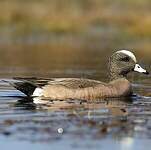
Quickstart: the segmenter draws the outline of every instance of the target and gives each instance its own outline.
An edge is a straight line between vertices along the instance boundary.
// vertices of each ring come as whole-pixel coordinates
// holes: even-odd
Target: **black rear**
[[[24,93],[25,95],[30,96],[31,96],[37,87],[37,86],[29,82],[18,82],[11,84],[18,90]]]
[[[15,82],[3,80],[5,82],[7,82],[11,85],[18,90],[22,92],[29,97],[32,96],[33,93],[37,87],[38,86],[34,84],[27,81],[21,82]]]

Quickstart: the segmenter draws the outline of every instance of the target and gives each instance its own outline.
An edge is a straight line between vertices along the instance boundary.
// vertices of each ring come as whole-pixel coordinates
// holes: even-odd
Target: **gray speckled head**
[[[137,61],[135,55],[131,52],[127,50],[121,50],[116,52],[110,57],[109,62],[110,79],[112,80],[120,78],[125,78],[129,72],[134,71],[140,72],[141,73],[145,73],[147,74],[148,72],[142,68],[137,63]]]

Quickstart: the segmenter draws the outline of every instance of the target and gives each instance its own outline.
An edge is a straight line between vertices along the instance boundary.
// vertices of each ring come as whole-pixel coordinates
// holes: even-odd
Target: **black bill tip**
[[[145,72],[143,73],[147,75],[151,74],[147,71]]]

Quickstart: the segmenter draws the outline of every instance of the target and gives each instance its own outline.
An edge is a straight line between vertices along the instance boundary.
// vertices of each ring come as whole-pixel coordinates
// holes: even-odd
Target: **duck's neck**
[[[118,74],[114,72],[111,72],[109,76],[110,81],[116,80],[122,78],[126,79],[126,76],[122,75],[123,74]]]

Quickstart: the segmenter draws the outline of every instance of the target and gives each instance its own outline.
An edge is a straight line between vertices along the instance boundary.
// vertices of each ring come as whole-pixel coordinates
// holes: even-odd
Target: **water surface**
[[[0,144],[3,149],[9,149],[13,147],[15,149],[37,149],[35,150],[49,149],[111,149],[115,150],[120,149],[128,150],[135,149],[139,150],[146,149],[150,149],[151,129],[151,83],[150,76],[131,74],[129,78],[133,85],[135,95],[130,98],[100,100],[93,102],[89,102],[77,100],[59,101],[50,100],[48,104],[34,104],[32,99],[27,98],[21,93],[6,83],[0,80]],[[0,74],[1,80],[5,79],[10,80],[14,77],[33,77],[42,78],[35,81],[39,82],[52,77],[82,77],[100,80],[106,82],[108,81],[107,74],[107,68],[108,56],[112,54],[113,50],[98,49],[88,48],[85,45],[84,49],[80,48],[72,49],[74,47],[62,47],[65,50],[60,50],[61,47],[53,47],[48,45],[36,46],[29,45],[19,46],[5,46],[0,49],[1,51]],[[141,58],[138,52],[138,57],[142,63],[142,65],[149,69],[150,60],[147,57]],[[58,133],[59,128],[63,129],[63,133]]]

